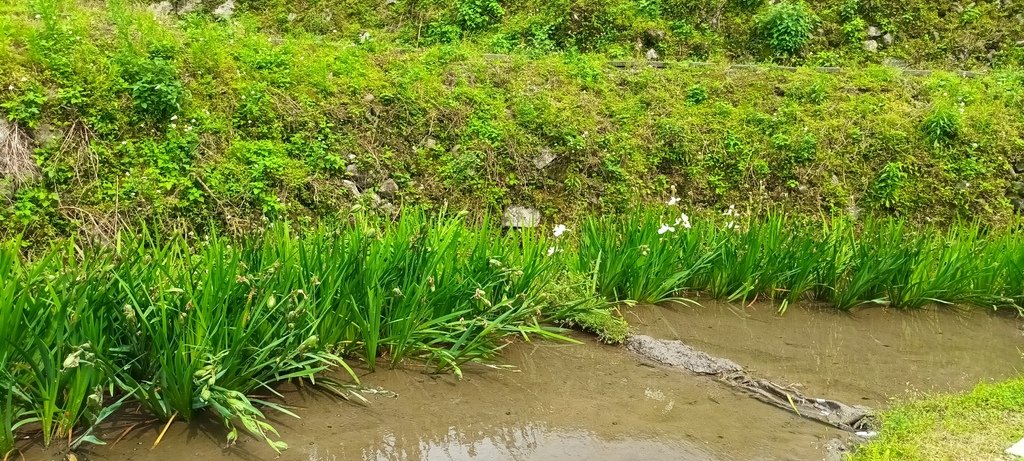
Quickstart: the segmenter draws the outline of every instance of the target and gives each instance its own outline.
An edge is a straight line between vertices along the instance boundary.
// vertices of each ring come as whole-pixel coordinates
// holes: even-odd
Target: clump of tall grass
[[[346,225],[294,235],[286,225],[274,225],[261,235],[239,240],[213,234],[201,241],[146,232],[120,237],[114,247],[81,247],[73,242],[57,245],[29,259],[20,254],[16,241],[0,248],[0,372],[0,450],[10,450],[17,430],[37,426],[44,445],[73,436],[71,445],[99,441],[90,430],[128,398],[168,424],[207,412],[223,421],[231,442],[242,430],[269,443],[276,450],[287,448],[263,412],[268,409],[290,414],[283,406],[254,398],[255,394],[275,394],[275,383],[306,379],[351,397],[347,384],[322,377],[327,369],[338,368],[357,380],[343,358],[363,360],[371,369],[383,361],[393,367],[408,359],[422,360],[437,370],[460,374],[463,363],[492,359],[514,336],[559,338],[557,330],[544,324],[556,316],[546,295],[552,263],[546,236],[528,231],[503,234],[488,220],[472,225],[460,215],[429,216],[420,210],[409,210],[396,221],[356,216]]]
[[[721,215],[687,216],[672,206],[637,211],[625,216],[589,218],[582,224],[577,251],[569,263],[576,272],[592,274],[596,291],[610,300],[652,303],[668,299],[689,291],[731,301],[766,299],[778,302],[780,311],[801,300],[829,303],[841,311],[867,305],[886,305],[896,308],[919,308],[927,304],[968,305],[988,307],[1021,306],[1024,299],[1024,237],[1012,228],[986,230],[977,224],[957,223],[943,230],[935,226],[914,227],[898,219],[868,219],[859,223],[843,217],[815,223],[773,214],[757,218],[744,217],[733,207]]]
[[[246,396],[258,389],[273,393],[272,383],[290,379],[314,379],[317,374],[333,366],[343,366],[341,359],[322,349],[316,332],[321,314],[309,311],[303,285],[296,283],[295,266],[289,255],[279,252],[272,237],[235,246],[216,235],[196,248],[178,238],[163,246],[158,242],[144,255],[124,258],[115,276],[124,299],[123,309],[117,309],[119,325],[128,331],[112,372],[114,381],[152,413],[165,421],[175,418],[190,420],[200,411],[212,411],[229,428],[229,441],[237,438],[237,423],[254,435],[263,438],[277,450],[287,445],[270,437],[276,434],[255,403],[287,413],[283,408],[266,402],[255,402]]]
[[[646,303],[663,301],[688,288],[695,276],[701,272],[718,253],[717,238],[692,227],[687,216],[680,215],[666,218],[661,210],[642,210],[634,213],[625,218],[614,216],[585,219],[581,225],[576,252],[569,262],[578,273],[592,274],[596,291],[609,300],[628,300]]]
[[[383,356],[393,366],[408,357],[421,358],[443,370],[450,369],[460,374],[459,365],[467,361],[487,359],[495,355],[504,345],[502,338],[511,335],[551,335],[550,330],[539,325],[542,318],[540,298],[549,279],[547,275],[552,261],[545,254],[547,247],[541,235],[527,231],[501,235],[488,219],[471,228],[462,219],[447,217],[429,218],[422,211],[410,210],[395,223],[359,220],[339,239],[327,239],[315,234],[305,241],[314,247],[305,252],[317,274],[314,289],[325,296],[317,306],[328,311],[321,336],[344,352],[359,354],[372,369]]]

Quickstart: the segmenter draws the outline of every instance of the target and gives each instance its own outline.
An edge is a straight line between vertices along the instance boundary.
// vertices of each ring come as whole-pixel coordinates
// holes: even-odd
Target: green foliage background
[[[764,21],[775,7],[759,1],[620,0],[534,3],[487,0],[396,2],[241,0],[232,19],[219,20],[203,10],[181,16],[154,14],[144,3],[73,0],[17,0],[0,7],[0,113],[31,135],[42,179],[20,188],[0,178],[0,237],[23,233],[30,239],[104,231],[143,219],[170,227],[252,229],[279,217],[309,222],[377,203],[367,194],[353,198],[342,181],[354,180],[370,191],[390,177],[400,186],[394,204],[443,205],[493,211],[514,203],[535,206],[549,217],[567,218],[586,212],[620,212],[642,201],[664,201],[674,193],[687,207],[721,209],[733,203],[755,209],[783,208],[815,215],[857,212],[893,214],[925,222],[969,218],[1001,223],[1011,216],[1012,165],[1024,159],[1024,81],[1020,3],[974,2],[969,8],[946,2],[813,1],[784,7],[813,14],[811,35],[797,47],[764,42]],[[664,59],[707,59],[712,66],[614,69],[607,60],[641,57],[652,48]],[[987,68],[979,78],[962,78],[951,72],[918,78],[877,63],[887,57],[934,68]],[[728,68],[727,62],[845,65],[841,74]],[[861,44],[870,23],[895,36],[893,44],[867,54]],[[556,159],[541,170],[533,162],[544,151]]]

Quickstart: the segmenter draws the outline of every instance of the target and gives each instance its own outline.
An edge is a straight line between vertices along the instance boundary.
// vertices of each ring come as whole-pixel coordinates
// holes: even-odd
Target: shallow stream
[[[353,404],[301,389],[285,390],[286,401],[302,419],[279,416],[274,422],[291,448],[278,456],[262,442],[245,438],[230,449],[223,446],[223,432],[212,422],[172,425],[157,448],[150,448],[162,428],[158,424],[139,425],[116,444],[92,450],[89,460],[265,459],[315,460],[819,460],[830,456],[825,447],[848,434],[746,397],[709,378],[646,364],[622,348],[599,345],[587,336],[576,335],[583,344],[519,343],[508,346],[502,358],[514,371],[469,365],[461,382],[449,375],[429,375],[416,370],[386,370],[362,376],[364,386],[388,391],[366,394],[368,405]],[[784,384],[794,384],[807,394],[878,408],[906,392],[964,390],[980,381],[1011,377],[1024,369],[1022,323],[1014,317],[975,312],[964,316],[950,311],[894,312],[875,308],[852,314],[796,306],[780,319],[767,304],[750,307],[704,302],[702,307],[678,305],[633,307],[625,313],[638,332],[665,339],[679,339],[712,354],[734,360],[751,371]],[[107,440],[115,440],[126,425],[108,428]]]

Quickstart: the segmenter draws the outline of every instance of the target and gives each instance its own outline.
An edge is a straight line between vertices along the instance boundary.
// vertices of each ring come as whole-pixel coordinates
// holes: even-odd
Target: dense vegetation
[[[486,58],[491,38],[550,14],[545,8],[592,8],[616,18],[640,4],[605,2],[530,8],[469,0],[451,6],[398,3],[371,8],[343,2],[317,4],[241,2],[231,20],[217,20],[204,10],[179,16],[123,1],[18,0],[0,7],[0,236],[22,235],[29,242],[77,234],[107,237],[142,220],[160,228],[241,233],[280,218],[306,223],[348,212],[354,204],[390,213],[405,204],[465,206],[477,212],[518,204],[536,207],[549,217],[622,211],[643,200],[660,200],[675,187],[684,204],[712,209],[740,203],[756,211],[780,206],[807,214],[896,214],[918,222],[976,217],[989,222],[1007,222],[1024,186],[1014,180],[1014,165],[1024,168],[1024,74],[1008,66],[972,79],[941,73],[919,78],[882,65],[854,68],[839,74],[729,69],[725,67],[615,70],[607,65],[615,44],[633,42],[613,23],[581,21],[567,33],[598,47],[593,50],[565,40],[544,54],[522,49],[503,59]],[[725,2],[714,41],[731,50],[733,23],[743,18],[770,27],[783,19],[754,12],[777,9],[752,2],[742,7]],[[994,21],[1020,7],[981,3],[972,8],[978,26],[1005,40],[1017,20]],[[410,33],[446,28],[459,40],[414,41]],[[871,18],[905,20],[873,2],[861,2]],[[818,16],[838,6],[792,4],[781,16],[813,8]],[[708,13],[663,6],[660,11],[678,11],[699,19]],[[612,34],[604,41],[585,35],[592,27]],[[909,16],[937,14],[948,7],[929,6]],[[593,18],[580,10],[565,17]],[[817,35],[804,46],[813,47],[824,37]],[[935,45],[912,48],[933,53]]]
[[[491,360],[513,337],[559,337],[551,323],[575,325],[598,333],[607,342],[621,342],[628,331],[608,303],[616,301],[656,302],[698,290],[720,299],[772,298],[784,308],[798,300],[822,300],[842,309],[882,303],[903,309],[938,303],[1017,308],[1024,304],[1024,239],[1012,230],[983,234],[976,225],[913,230],[900,221],[869,222],[859,228],[841,219],[825,227],[780,217],[749,218],[730,208],[724,216],[686,216],[674,208],[636,213],[626,219],[592,219],[548,232],[499,232],[488,220],[473,225],[460,215],[432,218],[422,211],[406,210],[397,222],[353,216],[349,222],[299,235],[278,224],[259,237],[235,240],[215,235],[197,241],[144,234],[116,239],[114,246],[80,246],[73,239],[27,257],[16,240],[5,244],[0,253],[0,395],[0,452],[11,449],[14,431],[37,430],[45,444],[70,439],[71,448],[96,440],[90,429],[129,399],[161,420],[190,419],[205,411],[223,420],[233,440],[240,428],[283,449],[260,408],[285,409],[250,397],[253,392],[273,392],[274,383],[300,378],[324,383],[344,394],[346,384],[317,377],[330,368],[347,369],[345,359],[392,366],[414,358],[438,370],[459,372],[463,362]]]
[[[728,301],[767,299],[778,301],[781,310],[796,301],[819,301],[843,310],[866,305],[886,305],[898,308],[918,308],[928,304],[967,305],[991,308],[1024,306],[1024,284],[1019,276],[1024,270],[1024,241],[1018,231],[982,232],[977,225],[956,224],[945,230],[932,226],[916,230],[899,220],[868,220],[858,225],[842,218],[823,224],[776,215],[752,219],[732,206],[720,216],[690,216],[671,206],[668,210],[638,212],[622,217],[590,218],[581,225],[578,247],[567,250],[568,265],[580,273],[592,273],[596,292],[611,300],[632,300],[654,304],[688,290]]]
[[[256,13],[262,28],[281,33],[301,32],[352,39],[362,35],[418,47],[467,40],[480,44],[487,52],[528,52],[539,53],[565,51],[596,52],[619,58],[654,56],[679,60],[775,61],[827,65],[849,65],[895,58],[917,66],[951,68],[1024,65],[1024,7],[1016,2],[993,0],[966,2],[923,0],[897,2],[874,0],[816,0],[802,1],[734,0],[661,0],[507,1],[493,0],[346,2],[319,0],[239,0],[239,8]],[[209,7],[221,4],[218,0],[207,0]]]
[[[224,421],[232,441],[240,428],[282,449],[260,407],[288,412],[281,407],[246,397],[252,393],[273,393],[275,382],[307,378],[348,396],[348,384],[316,376],[332,368],[349,369],[342,358],[361,360],[371,370],[384,361],[390,367],[408,359],[424,360],[433,370],[459,372],[463,362],[492,359],[513,337],[554,336],[544,322],[569,320],[603,306],[587,296],[571,296],[574,287],[558,281],[542,237],[516,233],[501,238],[486,225],[469,227],[458,217],[433,219],[409,211],[396,224],[356,219],[344,228],[320,231],[297,238],[278,225],[261,237],[236,242],[215,235],[201,242],[147,235],[121,239],[114,248],[81,248],[73,241],[55,245],[35,259],[22,258],[16,240],[0,248],[0,416],[0,454],[11,450],[16,429],[37,431],[44,444],[68,441],[72,449],[85,442],[98,442],[91,429],[128,398],[162,421],[188,420],[205,411]]]
[[[1024,3],[1020,2],[677,0],[498,1],[175,0],[150,4],[125,0],[9,0],[0,5],[0,284],[0,453],[9,451],[15,433],[33,431],[47,444],[98,442],[90,430],[127,400],[167,422],[209,413],[223,420],[232,439],[240,428],[283,449],[261,411],[286,409],[251,397],[287,380],[315,380],[351,397],[346,385],[323,377],[349,360],[394,365],[411,358],[457,374],[463,362],[489,360],[514,336],[558,337],[551,324],[573,325],[619,343],[628,332],[609,302],[654,302],[696,292],[728,300],[822,301],[841,309],[880,304],[909,309],[932,303],[1014,308],[1024,307],[1024,247],[1014,213],[1024,202]],[[504,234],[485,217],[515,204],[537,208],[558,230]],[[710,61],[707,66],[611,67],[618,59]],[[729,67],[734,62],[845,67],[840,72]],[[885,420],[892,440],[900,436],[898,408]],[[939,69],[927,76],[902,72],[903,65]],[[979,70],[974,78],[960,76],[955,69]],[[670,198],[671,206],[637,209]]]

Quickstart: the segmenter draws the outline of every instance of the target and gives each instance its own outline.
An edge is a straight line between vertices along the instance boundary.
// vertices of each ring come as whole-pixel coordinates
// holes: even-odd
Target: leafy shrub
[[[559,19],[552,36],[563,48],[584,51],[600,49],[604,46],[610,44],[621,30],[623,26],[618,22],[622,16],[612,9],[608,1],[582,0],[573,2],[569,6],[558,2],[549,14]],[[609,54],[615,55],[616,50],[609,50]]]
[[[504,10],[497,0],[461,0],[456,4],[458,21],[459,25],[466,31],[474,31],[482,29],[499,21],[504,15]]]
[[[866,35],[867,23],[861,17],[856,17],[848,22],[844,23],[842,27],[843,35],[848,42],[857,46],[860,46]]]
[[[148,57],[140,59],[128,59],[122,71],[122,77],[131,96],[137,112],[140,116],[156,121],[166,121],[180,109],[184,98],[184,89],[173,63],[164,57]]]
[[[697,105],[707,100],[708,96],[708,90],[703,86],[699,85],[695,85],[690,87],[687,91],[686,98],[687,103],[691,105]]]
[[[285,173],[292,173],[298,168],[285,154],[283,146],[269,141],[241,141],[234,144],[231,149],[232,156],[245,165],[245,172],[235,172],[221,185],[219,180],[215,184],[215,188],[226,187],[230,195],[234,195],[245,198],[255,205],[259,206],[264,214],[272,215],[283,210],[283,205],[278,198],[277,189],[285,184]]]
[[[5,102],[0,105],[9,121],[16,122],[31,128],[37,123],[47,99],[45,90],[40,84],[32,83],[25,88],[22,93]]]
[[[889,209],[894,209],[900,206],[903,200],[903,189],[908,175],[904,169],[904,165],[899,162],[889,162],[881,169],[870,193],[873,200],[882,206]]]
[[[794,3],[784,2],[770,6],[755,18],[756,26],[758,35],[763,44],[778,58],[792,57],[798,55],[811,38],[811,33],[817,19],[810,7],[801,2]]]
[[[457,41],[461,35],[461,31],[457,26],[441,21],[436,21],[427,25],[424,36],[426,44],[445,44]]]

